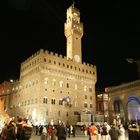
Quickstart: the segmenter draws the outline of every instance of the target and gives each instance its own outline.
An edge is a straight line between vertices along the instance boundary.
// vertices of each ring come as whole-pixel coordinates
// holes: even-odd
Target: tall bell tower
[[[74,4],[68,8],[67,11],[67,17],[66,22],[64,28],[65,26],[65,33],[67,44],[67,55],[66,53],[67,58],[79,63],[82,63],[82,54],[81,39],[83,35],[83,23],[80,23],[80,12],[76,7],[75,9]]]

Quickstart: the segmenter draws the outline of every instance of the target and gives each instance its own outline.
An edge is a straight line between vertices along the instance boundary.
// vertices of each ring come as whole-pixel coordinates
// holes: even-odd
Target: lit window
[[[59,105],[63,105],[62,99],[59,100]]]
[[[84,106],[86,109],[87,107],[87,103],[85,101]]]
[[[66,115],[68,118],[69,115],[67,111]]]
[[[52,99],[51,102],[53,104],[55,104],[55,99]]]
[[[44,62],[46,62],[46,58],[44,58]]]
[[[69,88],[69,83],[67,83],[67,88]]]
[[[90,96],[90,100],[92,100],[92,96]]]
[[[43,103],[47,104],[48,101],[46,97],[44,98],[43,99]]]
[[[87,86],[84,86],[84,90],[86,93],[87,89]]]
[[[89,91],[90,92],[92,92],[92,88],[90,86]]]
[[[90,108],[94,107],[92,106],[94,105],[90,104]]]
[[[63,81],[60,81],[60,87],[63,87]]]
[[[48,83],[48,79],[49,78],[45,77],[44,82],[45,85],[49,84]]]

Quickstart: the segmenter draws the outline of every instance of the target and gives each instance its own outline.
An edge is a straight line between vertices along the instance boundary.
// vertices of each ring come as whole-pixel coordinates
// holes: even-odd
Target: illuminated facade
[[[108,117],[109,113],[108,114],[109,107],[108,109],[109,105],[109,101],[108,103],[109,99],[108,101],[109,98],[107,93],[101,92],[97,92],[96,90],[96,110],[97,114],[96,117],[96,121],[99,122],[108,121]]]
[[[96,114],[96,106],[95,85],[97,80],[96,71],[96,66],[83,62],[82,61],[82,53],[81,40],[83,33],[83,25],[80,21],[80,13],[78,9],[71,5],[67,10],[67,19],[64,27],[65,29],[65,34],[67,41],[67,51],[66,56],[59,55],[56,53],[50,52],[46,50],[41,49],[26,60],[21,64],[19,81],[13,86],[12,93],[14,93],[10,95],[10,103],[8,111],[11,116],[21,116],[26,117],[35,122],[39,122],[41,123],[53,121],[56,123],[61,120],[67,123],[75,124],[76,122],[81,121],[79,117],[84,113],[90,115],[90,119],[84,121],[91,121],[91,117]]]
[[[109,114],[110,122],[113,119],[119,119],[123,122],[133,120],[137,121],[138,119],[140,122],[140,80],[136,80],[136,81],[131,82],[116,86],[112,87],[110,87],[106,88],[106,92],[109,96]]]
[[[0,128],[3,124],[3,123],[8,121],[9,119],[9,115],[7,114],[7,110],[9,106],[9,97],[12,86],[13,85],[9,82],[5,81],[4,82],[0,84]]]

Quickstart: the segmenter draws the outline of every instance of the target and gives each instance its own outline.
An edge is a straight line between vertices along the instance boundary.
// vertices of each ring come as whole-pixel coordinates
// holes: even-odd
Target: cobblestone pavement
[[[82,136],[75,136],[77,137],[72,138],[74,137],[68,138],[66,139],[68,140],[89,140],[88,137]],[[33,135],[30,140],[40,140],[40,136],[37,136]],[[129,140],[128,139],[127,135],[125,140]]]
[[[68,138],[66,139],[69,140],[88,140],[88,137],[80,136],[75,137],[73,138],[74,137]],[[30,140],[40,140],[40,136],[37,136],[33,135]]]
[[[83,131],[78,131],[77,129],[76,137],[72,137],[72,135],[69,139],[68,137],[67,140],[89,140],[89,137],[88,136],[84,136],[82,132]],[[34,131],[30,140],[41,140],[40,136],[36,136]],[[124,140],[128,140],[128,133],[126,130],[126,139]],[[56,138],[56,140],[57,140],[57,139]]]

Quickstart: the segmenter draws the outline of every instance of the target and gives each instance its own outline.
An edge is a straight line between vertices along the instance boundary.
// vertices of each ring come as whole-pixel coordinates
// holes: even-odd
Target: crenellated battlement
[[[94,67],[94,65],[92,64],[88,64],[90,63],[83,62],[83,65],[90,66],[90,67]]]
[[[63,54],[53,53],[55,52],[50,52],[47,50],[41,49],[35,53],[30,57],[25,60],[22,64],[23,65],[27,63],[32,60],[38,56],[42,54],[47,55],[49,55],[53,57],[53,56],[64,60],[65,61],[73,62],[72,60],[67,58],[68,57],[61,55]],[[95,67],[93,65],[85,62],[81,63],[86,66],[93,67]],[[76,62],[74,62],[74,63],[75,63]],[[80,65],[81,65],[81,64],[80,63]]]
[[[92,75],[96,74],[96,66],[94,66],[91,64],[85,62],[81,63],[78,63],[71,59],[68,59],[67,57],[60,54],[60,56],[58,53],[50,52],[47,50],[41,49],[35,53],[21,64],[20,75],[20,77],[26,73],[27,73],[36,67],[37,68],[39,68],[43,63],[44,67],[46,65],[50,66],[54,66],[56,68],[57,66],[62,69],[75,71],[76,72],[84,73],[89,74],[94,74]]]
[[[53,52],[49,52],[48,50],[41,49],[35,53],[24,61],[21,63],[24,64],[28,62],[36,57],[41,54],[46,54],[59,57],[62,58],[62,55],[59,56],[58,54]]]

